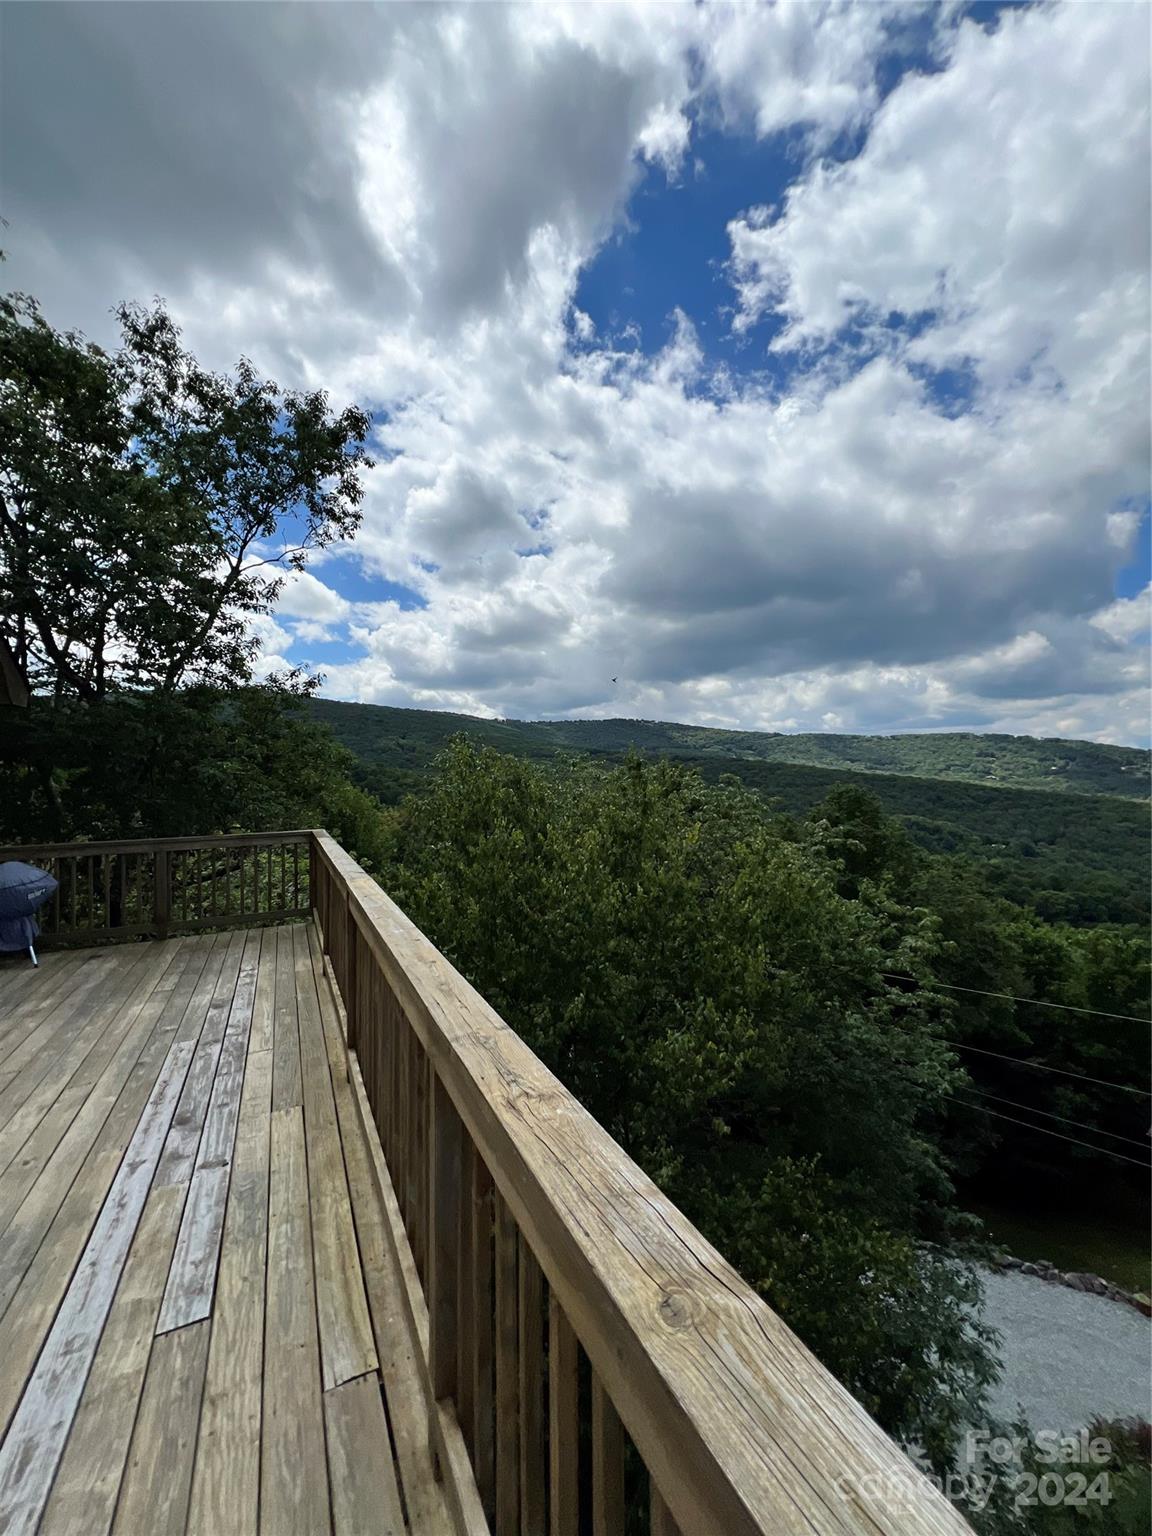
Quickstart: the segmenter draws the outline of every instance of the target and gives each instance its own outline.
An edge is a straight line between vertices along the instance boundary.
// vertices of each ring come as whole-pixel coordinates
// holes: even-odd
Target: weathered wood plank
[[[298,1018],[292,928],[279,928],[275,930],[276,956],[274,1011],[274,1063],[272,1108],[276,1110],[302,1104],[302,1083],[299,1051]]]
[[[67,1134],[72,1133],[72,1147],[80,1147],[83,1134],[72,1131],[83,1109],[91,1124],[96,1119],[86,1107],[95,1090],[99,1102],[107,1103],[107,1085],[117,1080],[118,1069],[133,1058],[133,1042],[143,1041],[166,1005],[167,997],[189,965],[202,963],[190,946],[193,941],[172,941],[184,948],[140,1007],[125,1006],[115,1018],[109,1018],[101,1036],[32,1131],[25,1137],[0,1176],[0,1232],[4,1231]],[[14,1139],[18,1133],[19,1114],[13,1123]]]
[[[428,1256],[427,1292],[430,1330],[429,1355],[433,1398],[455,1398],[459,1357],[458,1254],[463,1138],[459,1118],[444,1088],[434,1080],[430,1102],[432,1118],[429,1141],[431,1161],[429,1176],[428,1209],[430,1232]]]
[[[183,1204],[184,1190],[175,1187],[151,1191],[86,1383],[52,1490],[38,1536],[105,1536],[111,1527],[149,1360],[153,1334]]]
[[[471,1197],[473,1237],[472,1303],[474,1343],[473,1368],[473,1462],[478,1490],[490,1524],[495,1518],[495,1280],[493,1242],[494,1203],[491,1174],[473,1150],[472,1162],[473,1178]]]
[[[579,1345],[554,1292],[549,1295],[549,1342],[548,1375],[549,1392],[550,1536],[579,1536],[579,1454],[580,1432],[579,1407]]]
[[[13,1218],[0,1249],[0,1357],[6,1365],[0,1376],[0,1428],[7,1424],[39,1346],[71,1278],[142,1111],[150,1097],[173,1041],[194,1041],[203,1016],[194,1006],[199,983],[194,965],[162,1004],[153,1029],[144,1041],[135,1031],[124,1043]]]
[[[624,1432],[614,1406],[598,1377],[593,1372],[592,1385],[591,1445],[592,1475],[592,1536],[624,1536],[626,1519],[624,1443]]]
[[[114,1536],[184,1536],[199,1416],[209,1344],[209,1325],[204,1322],[155,1338],[113,1528]]]
[[[352,1081],[336,1079],[336,1098],[362,1264],[404,1499],[413,1536],[441,1536],[450,1524],[441,1486],[435,1482],[428,1442],[427,1400],[420,1379],[420,1360],[427,1342],[427,1312],[423,1312],[423,1324],[408,1317],[398,1259],[389,1236],[381,1191],[391,1188],[379,1143],[364,1128],[371,1123],[360,1085],[360,1104],[356,1102],[358,1070]],[[391,1223],[398,1229],[401,1225],[393,1194]],[[416,1286],[414,1269],[407,1283]]]
[[[375,1372],[345,1383],[325,1393],[324,1399],[334,1532],[336,1536],[405,1536],[404,1516],[390,1450],[389,1435],[378,1376]]]
[[[272,1049],[273,1039],[276,969],[276,945],[275,928],[262,928],[260,932],[260,947],[258,979],[254,998],[250,1039],[250,1050],[257,1053]]]
[[[359,1259],[315,978],[306,930],[298,926],[293,935],[303,1096],[318,1315],[320,1330],[324,1386],[326,1390],[376,1369],[377,1359]]]
[[[495,1331],[496,1457],[496,1536],[518,1536],[520,1527],[519,1452],[519,1354],[517,1265],[518,1257],[518,1232],[506,1202],[498,1193],[495,1200],[495,1268],[496,1290]]]
[[[222,937],[220,943],[223,950],[188,1079],[162,1155],[156,1178],[157,1186],[190,1185],[195,1168],[206,1116],[212,1093],[240,968],[245,940],[244,933],[232,933]]]
[[[272,1112],[263,1415],[262,1428],[260,1526],[263,1536],[314,1536],[331,1528],[321,1396],[319,1346],[311,1254],[312,1250],[303,1115],[299,1105]]]
[[[269,1126],[273,1054],[268,1050],[248,1053],[212,1321],[211,1341],[186,1536],[221,1536],[225,1532],[253,1536],[258,1527],[269,1171]]]
[[[158,1326],[160,1333],[209,1317],[224,1219],[256,982],[260,942],[258,934],[249,934],[245,941],[195,1165]]]
[[[35,1020],[28,1013],[24,1018],[26,1026],[0,1066],[0,1124],[4,1123],[21,1105],[36,1086],[60,1063],[75,1060],[79,1040],[90,1037],[92,1031],[108,1014],[94,1005],[94,996],[108,980],[128,991],[133,984],[132,965],[125,967],[92,962],[81,971],[73,987],[64,989],[53,1007]]]
[[[116,1290],[193,1054],[191,1042],[173,1043],[116,1176],[0,1450],[0,1527],[10,1536],[33,1532],[42,1512]]]
[[[544,1357],[544,1289],[542,1272],[524,1237],[520,1234],[518,1311],[519,1315],[519,1387],[520,1437],[519,1441],[521,1528],[524,1532],[544,1532],[546,1516],[547,1461],[546,1450]]]
[[[15,1074],[0,1097],[0,1126],[6,1123],[53,1069],[66,1069],[70,1061],[79,1066],[94,1039],[123,1019],[125,1012],[138,1013],[140,1003],[150,995],[176,957],[176,949],[170,944],[137,956],[125,967],[93,965],[75,996],[61,1014],[48,1019],[43,1028],[49,1032],[46,1050],[38,1029],[9,1058]]]

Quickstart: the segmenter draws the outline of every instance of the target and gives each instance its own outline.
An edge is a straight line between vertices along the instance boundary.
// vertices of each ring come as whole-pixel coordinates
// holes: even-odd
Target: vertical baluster
[[[519,1383],[518,1358],[518,1298],[517,1265],[518,1235],[514,1221],[501,1194],[495,1194],[496,1347],[495,1358],[496,1422],[496,1536],[520,1536],[518,1397]]]
[[[78,856],[70,856],[69,863],[68,898],[69,916],[69,931],[74,933],[79,928],[79,863]]]
[[[293,862],[293,910],[297,912],[300,908],[300,871],[299,844],[295,842],[292,846]]]
[[[64,877],[63,864],[62,860],[57,859],[52,862],[52,871],[58,883],[52,899],[52,929],[58,935],[61,929],[61,892]]]
[[[593,1370],[592,1384],[592,1536],[623,1536],[625,1525],[624,1437],[622,1426],[613,1404]]]
[[[90,933],[95,929],[95,890],[94,855],[88,854],[85,860],[87,880],[86,927]]]
[[[458,1268],[456,1247],[460,1223],[462,1145],[463,1133],[459,1116],[439,1077],[433,1072],[430,1102],[430,1158],[428,1202],[430,1232],[428,1257],[429,1359],[434,1399],[456,1398],[458,1388]]]
[[[278,854],[280,881],[280,909],[282,913],[287,910],[286,882],[286,848],[282,843],[278,849]]]
[[[409,1182],[414,1192],[415,1202],[412,1225],[412,1244],[419,1277],[423,1283],[426,1279],[430,1239],[428,1223],[430,1219],[426,1210],[430,1153],[430,1124],[429,1107],[431,1092],[430,1078],[434,1073],[426,1053],[413,1033],[410,1044],[417,1064],[412,1084],[413,1106],[412,1124],[414,1137],[412,1149],[413,1167],[409,1174]]]
[[[550,1536],[579,1536],[579,1344],[554,1292],[549,1293],[549,1348],[548,1371],[549,1394]]]
[[[424,1116],[432,1114],[425,1077],[426,1058],[417,1036],[409,1024],[407,1032],[407,1093],[409,1104],[408,1131],[408,1158],[406,1168],[406,1228],[410,1245],[414,1251],[419,1246],[417,1234],[420,1230],[420,1206],[419,1181],[425,1170],[421,1159]]]
[[[410,1160],[411,1136],[411,1105],[408,1093],[408,1060],[410,1045],[410,1029],[401,1009],[397,1003],[395,1010],[397,1026],[396,1033],[398,1053],[397,1070],[397,1129],[394,1185],[402,1217],[406,1224],[407,1214],[404,1208],[407,1197],[407,1172]]]
[[[495,1352],[495,1288],[493,1242],[493,1182],[486,1164],[473,1148],[472,1214],[473,1234],[473,1316],[474,1344],[472,1449],[477,1486],[489,1525],[493,1522],[495,1511],[495,1438],[494,1362]]]
[[[474,1460],[474,1404],[476,1329],[474,1284],[475,1262],[474,1254],[475,1244],[472,1191],[474,1179],[473,1166],[478,1159],[470,1137],[465,1131],[462,1139],[461,1160],[461,1197],[459,1211],[458,1260],[459,1273],[458,1292],[458,1367],[457,1416],[470,1458]]]
[[[112,915],[112,888],[114,861],[114,856],[110,854],[100,856],[100,862],[103,893],[103,905],[104,925],[106,929],[111,930],[113,926]]]
[[[525,1533],[544,1532],[546,1519],[546,1438],[544,1404],[544,1281],[539,1265],[522,1233],[519,1238],[519,1368],[521,1529]]]

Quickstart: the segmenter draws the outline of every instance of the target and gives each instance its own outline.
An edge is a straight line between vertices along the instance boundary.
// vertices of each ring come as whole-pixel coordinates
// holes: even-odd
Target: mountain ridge
[[[534,757],[566,752],[617,753],[633,748],[672,756],[770,762],[845,770],[856,773],[929,778],[987,786],[1147,800],[1152,757],[1145,749],[1071,739],[961,732],[872,735],[849,733],[780,733],[741,731],[620,717],[603,720],[522,721],[314,698],[310,710],[351,750],[365,760],[418,771],[458,732],[500,749]]]

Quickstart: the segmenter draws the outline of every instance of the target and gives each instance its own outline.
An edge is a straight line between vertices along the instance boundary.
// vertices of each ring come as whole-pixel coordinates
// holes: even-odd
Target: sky
[[[243,353],[284,386],[318,388],[371,410],[375,451],[358,536],[291,579],[261,629],[266,667],[309,664],[329,697],[519,718],[629,716],[771,731],[999,731],[1148,743],[1150,6],[1133,0],[1017,5],[837,3],[591,5],[9,4],[0,7],[0,209],[6,285],[35,293],[52,322],[110,343],[117,300],[162,295],[202,361],[225,369]]]

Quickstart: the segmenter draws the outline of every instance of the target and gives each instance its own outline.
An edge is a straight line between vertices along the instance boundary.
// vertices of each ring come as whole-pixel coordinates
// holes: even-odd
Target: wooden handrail
[[[328,960],[346,1010],[350,1068],[377,1125],[423,1297],[430,1421],[439,1456],[456,1465],[464,1454],[483,1513],[496,1531],[542,1536],[545,1507],[551,1536],[575,1536],[587,1494],[598,1536],[618,1536],[624,1528],[625,1432],[649,1472],[651,1532],[689,1536],[956,1536],[970,1527],[849,1394],[348,854],[322,830],[313,833],[310,886]],[[579,1349],[591,1362],[590,1414],[580,1413]],[[460,1532],[477,1529],[465,1497],[454,1503]],[[592,1463],[587,1482],[575,1470],[583,1455]]]
[[[0,861],[15,859],[35,862],[41,859],[62,856],[192,850],[225,847],[273,846],[292,842],[307,843],[313,835],[311,828],[178,837],[66,842],[62,843],[32,844],[23,843],[0,846]]]
[[[308,886],[312,832],[297,830],[216,835],[46,844],[19,844],[0,847],[0,862],[14,859],[44,867],[60,882],[52,898],[36,915],[45,944],[82,944],[273,921],[309,915],[312,904]]]

